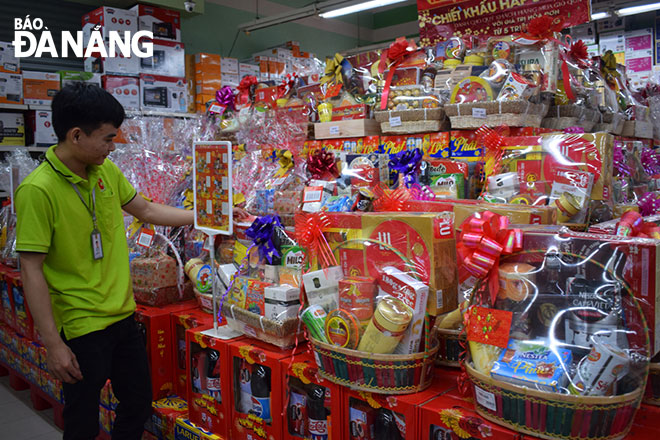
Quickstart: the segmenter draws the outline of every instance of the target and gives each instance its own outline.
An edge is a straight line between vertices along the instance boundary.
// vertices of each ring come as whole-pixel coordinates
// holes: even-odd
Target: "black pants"
[[[113,440],[140,440],[145,423],[151,412],[152,390],[147,356],[142,335],[139,333],[133,315],[104,329],[70,340],[63,339],[76,356],[84,379],[74,384],[63,384],[63,390],[65,402],[63,415],[64,421],[64,440],[92,440],[99,434],[99,402],[100,392],[107,380],[111,380],[113,391],[119,402],[116,412],[116,419],[112,435]]]

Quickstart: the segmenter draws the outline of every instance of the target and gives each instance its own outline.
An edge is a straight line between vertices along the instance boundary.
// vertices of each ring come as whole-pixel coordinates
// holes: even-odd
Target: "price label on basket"
[[[233,214],[232,203],[233,197],[232,186],[232,147],[230,142],[219,141],[217,142],[196,142],[193,147],[193,166],[195,227],[200,230],[210,235],[231,235],[233,231]]]
[[[397,127],[402,125],[401,117],[399,116],[395,117],[391,117],[389,118],[389,122],[391,127]]]
[[[329,129],[329,133],[332,135],[339,135],[340,133],[340,131],[339,126],[330,126]]]
[[[472,116],[476,118],[478,118],[485,119],[487,115],[486,109],[484,108],[473,108],[472,111]]]
[[[154,235],[154,230],[153,230],[146,228],[141,228],[137,239],[137,244],[145,248],[149,248],[151,245],[153,241]]]

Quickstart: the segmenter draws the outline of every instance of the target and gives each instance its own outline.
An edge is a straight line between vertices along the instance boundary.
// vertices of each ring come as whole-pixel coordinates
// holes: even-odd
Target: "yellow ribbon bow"
[[[188,210],[192,210],[194,206],[194,194],[193,189],[189,188],[184,191],[184,196],[183,205],[184,209]]]
[[[342,64],[344,57],[337,52],[333,58],[326,58],[326,64],[324,76],[321,79],[321,85],[329,82],[343,83],[342,70]]]
[[[284,177],[293,166],[294,165],[292,153],[288,150],[277,150],[276,154],[279,163],[280,169],[276,172],[275,177],[279,178],[280,177]]]
[[[610,81],[614,79],[619,77],[620,75],[617,69],[618,64],[614,53],[609,49],[602,57],[603,64],[601,69],[604,77]]]

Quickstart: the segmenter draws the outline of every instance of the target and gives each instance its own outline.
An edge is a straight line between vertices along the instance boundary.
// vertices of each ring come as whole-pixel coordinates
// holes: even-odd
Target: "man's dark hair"
[[[61,89],[55,96],[52,103],[52,121],[55,132],[59,141],[65,141],[67,132],[72,128],[79,127],[88,135],[105,123],[111,124],[118,129],[126,116],[122,106],[110,93],[96,85],[82,82],[76,82]]]

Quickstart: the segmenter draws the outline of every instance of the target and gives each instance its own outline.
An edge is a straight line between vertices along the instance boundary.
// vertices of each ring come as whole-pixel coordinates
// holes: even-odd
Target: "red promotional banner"
[[[590,0],[417,0],[418,10],[418,18],[420,25],[420,47],[430,47],[453,36],[475,36],[481,39],[508,35],[525,31],[524,27],[531,19],[544,15],[560,18],[566,28],[590,21]]]

